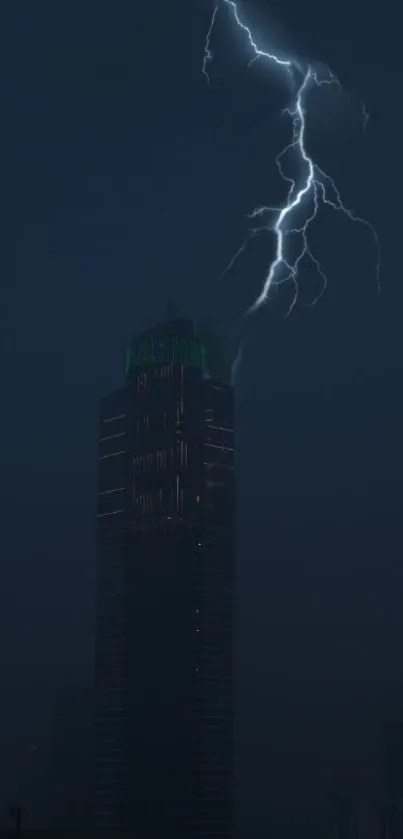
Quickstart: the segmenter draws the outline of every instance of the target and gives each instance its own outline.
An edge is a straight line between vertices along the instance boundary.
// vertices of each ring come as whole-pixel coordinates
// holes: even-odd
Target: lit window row
[[[137,420],[136,425],[136,430],[138,434],[141,430],[146,430],[148,431],[150,427],[150,420],[148,415],[144,416],[141,420]]]
[[[137,393],[139,394],[144,393],[148,393],[149,391],[149,384],[147,374],[146,372],[142,372],[138,374],[137,379]]]
[[[126,432],[121,432],[111,435],[109,435],[105,437],[101,437],[99,441],[100,442],[104,442],[108,440],[119,438],[125,436]]]
[[[111,417],[102,419],[102,423],[110,423],[126,417],[126,415],[124,414],[120,414]]]
[[[188,448],[187,444],[182,441],[181,441],[176,445],[179,449],[179,454],[180,464],[181,466],[186,468],[188,465]]]
[[[115,488],[99,492],[98,495],[99,496],[104,496],[118,492],[126,491],[124,490],[127,488],[123,487],[118,487],[116,488]]]
[[[156,465],[158,469],[166,468],[168,459],[168,452],[165,450],[160,450],[155,453],[155,457]],[[152,455],[150,456],[154,459]]]
[[[136,513],[136,517],[139,518],[150,515],[154,512],[160,514],[168,507],[166,503],[169,498],[169,511],[175,510],[178,514],[182,514],[184,510],[184,494],[179,475],[176,475],[175,483],[168,491],[169,495],[160,488],[157,492],[151,493],[140,493],[135,495],[134,502]]]
[[[143,493],[135,496],[135,504],[136,512],[137,516],[143,517],[148,515],[152,513],[154,508],[154,503],[153,496],[148,493]]]
[[[158,450],[155,452],[145,454],[141,454],[134,457],[133,461],[135,468],[137,474],[149,472],[155,469],[160,470],[172,467],[177,464],[185,468],[188,466],[188,449],[187,444],[182,441],[177,441],[176,448],[176,454],[173,446],[168,449]]]
[[[154,393],[162,379],[168,381],[177,378],[177,368],[175,364],[163,364],[160,366],[156,366],[157,358],[149,358],[149,363],[153,365],[151,370],[147,371],[139,371],[133,383],[136,391],[138,395]],[[184,377],[184,366],[182,365],[180,369],[182,384]]]
[[[124,513],[124,510],[122,509],[118,509],[110,512],[101,513],[97,515],[97,518],[103,518],[113,516],[115,515]]]
[[[184,404],[183,397],[181,397],[180,401],[176,403],[176,423],[178,427],[182,422],[184,413]]]
[[[233,429],[216,425],[209,425],[209,429],[221,431],[232,434],[233,433]]]
[[[119,451],[108,454],[103,455],[99,456],[99,460],[104,460],[109,458],[116,457],[127,453],[126,452],[125,450],[119,450]]]
[[[156,467],[158,470],[165,469],[168,465],[172,465],[173,459],[173,449],[171,449],[171,453],[166,450],[159,450],[153,453],[142,454],[134,457],[133,461],[136,473],[138,474],[153,471]]]
[[[178,473],[176,476],[175,488],[176,506],[176,513],[183,513],[184,505],[184,500],[183,489],[181,488],[180,477]]]
[[[205,442],[204,445],[209,448],[212,448],[224,451],[233,452],[234,452],[234,448],[225,446],[216,445],[211,443]]]

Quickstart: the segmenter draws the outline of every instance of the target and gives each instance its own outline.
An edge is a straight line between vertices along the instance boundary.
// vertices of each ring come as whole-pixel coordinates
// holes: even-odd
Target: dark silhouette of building
[[[17,834],[21,834],[21,826],[23,811],[22,807],[18,805],[9,807],[9,813],[10,817],[15,821],[15,831]]]
[[[138,838],[233,836],[233,596],[235,568],[233,392],[229,384],[210,378],[206,369],[206,353],[190,322],[174,318],[139,336],[128,347],[125,386],[106,397],[101,404],[98,473],[98,570],[95,672],[94,753],[91,805],[93,826],[115,832],[128,829]]]
[[[381,812],[381,839],[403,839],[403,724],[390,724],[384,728],[383,748],[384,786],[384,802]]]

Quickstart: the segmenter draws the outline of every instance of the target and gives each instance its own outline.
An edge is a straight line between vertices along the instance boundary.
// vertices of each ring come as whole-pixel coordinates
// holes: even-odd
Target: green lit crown
[[[203,344],[193,335],[154,334],[156,333],[142,336],[132,341],[127,347],[126,360],[126,377],[135,368],[141,368],[163,363],[183,365],[201,370],[205,370],[205,350]]]

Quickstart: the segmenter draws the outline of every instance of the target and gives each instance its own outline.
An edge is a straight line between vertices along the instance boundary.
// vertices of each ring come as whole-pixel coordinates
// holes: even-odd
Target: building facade
[[[204,347],[187,320],[171,320],[141,335],[127,349],[126,384],[101,402],[98,465],[97,610],[91,806],[93,827],[114,832],[130,830],[136,838],[233,836],[233,602],[235,579],[235,515],[233,394],[230,385],[207,376]]]

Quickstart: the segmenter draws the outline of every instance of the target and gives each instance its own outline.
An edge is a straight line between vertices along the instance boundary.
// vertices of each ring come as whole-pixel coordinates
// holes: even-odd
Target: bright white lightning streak
[[[380,251],[379,240],[375,229],[367,220],[358,216],[345,206],[333,179],[317,166],[307,152],[305,143],[306,127],[305,97],[311,85],[321,86],[335,84],[340,86],[338,79],[326,68],[327,76],[322,78],[310,65],[305,71],[297,60],[287,60],[259,49],[248,26],[240,19],[236,2],[232,0],[221,1],[232,10],[237,25],[246,35],[254,54],[248,65],[259,59],[265,59],[285,69],[294,82],[298,76],[302,77],[293,104],[284,111],[292,120],[292,138],[290,143],[281,151],[276,160],[280,176],[290,185],[283,207],[257,207],[249,217],[255,219],[270,216],[272,221],[251,230],[223,273],[228,272],[256,234],[265,231],[274,232],[276,244],[275,256],[271,264],[261,292],[249,310],[254,311],[267,302],[271,288],[289,282],[294,284],[294,295],[286,315],[290,314],[297,301],[299,292],[298,278],[301,261],[305,258],[310,260],[321,280],[322,288],[310,305],[314,305],[320,299],[327,285],[327,278],[318,261],[311,252],[308,241],[308,231],[320,208],[324,205],[343,213],[351,220],[369,228],[377,250],[376,280],[379,291]],[[298,188],[295,179],[285,175],[282,166],[282,159],[289,151],[296,152],[300,159],[302,184]],[[207,68],[213,57],[210,46],[212,34],[219,7],[216,5],[206,39],[203,66],[203,73],[209,81]],[[287,238],[291,234],[300,234],[301,242],[299,252],[292,259],[287,256]],[[305,203],[310,203],[312,210],[299,225],[292,222],[293,214],[304,207]],[[364,130],[369,118],[366,108],[362,105]]]
[[[205,50],[202,71],[205,76],[208,83],[209,83],[209,78],[208,74],[207,69],[208,64],[213,60],[213,54],[210,48],[211,37],[215,22],[216,16],[218,12],[218,6],[216,6],[213,13],[209,29],[207,33],[205,44]]]

